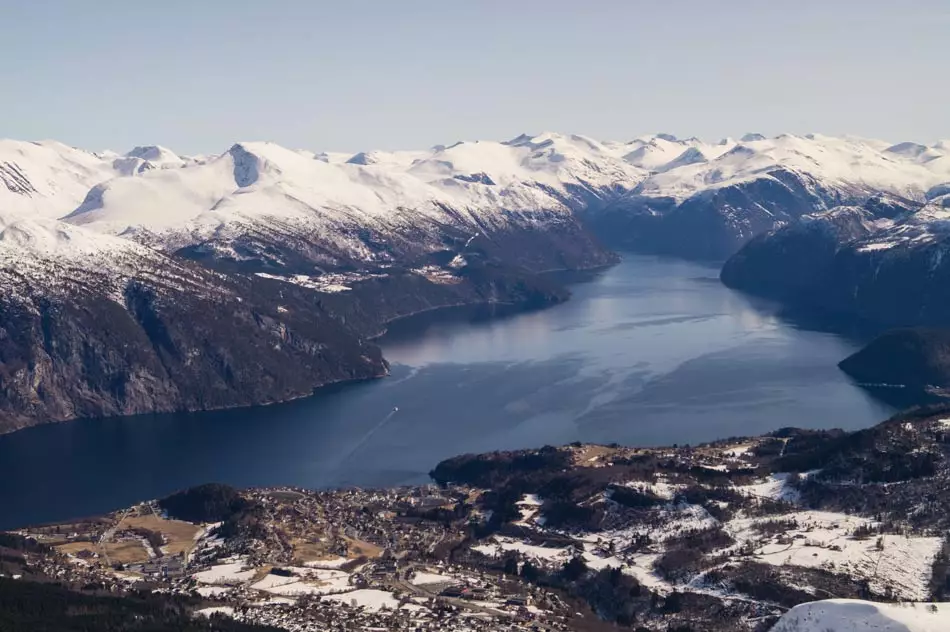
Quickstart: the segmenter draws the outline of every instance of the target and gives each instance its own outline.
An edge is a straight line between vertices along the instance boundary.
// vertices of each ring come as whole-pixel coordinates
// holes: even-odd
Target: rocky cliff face
[[[950,279],[950,266],[945,256],[948,247],[946,227],[947,209],[936,200],[918,210],[910,210],[893,219],[877,216],[867,209],[839,209],[812,217],[804,224],[785,228],[752,241],[724,264],[721,278],[730,287],[782,299],[798,307],[818,309],[887,326],[940,325],[950,323],[950,303],[946,288]]]
[[[160,411],[195,410],[271,403],[310,394],[314,388],[335,381],[379,377],[388,372],[380,351],[340,323],[320,303],[317,292],[265,279],[223,277],[185,266],[173,270],[191,275],[189,285],[181,289],[142,276],[127,280],[120,297],[101,295],[83,282],[54,292],[37,292],[34,285],[21,294],[0,296],[0,432],[35,424],[81,417],[121,415]]]
[[[803,216],[801,221],[754,238],[725,262],[720,275],[723,282],[728,286],[771,298],[794,300],[808,300],[808,295],[833,265],[835,255],[844,244],[867,237],[875,230],[875,216],[865,208],[846,206],[821,213]]]

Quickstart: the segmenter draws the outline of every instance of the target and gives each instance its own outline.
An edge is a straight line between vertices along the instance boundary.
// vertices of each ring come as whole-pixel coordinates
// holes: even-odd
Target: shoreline
[[[180,408],[158,409],[146,412],[125,415],[79,416],[45,421],[0,429],[0,437],[46,426],[90,420],[120,419],[141,417],[151,415],[197,413],[260,408],[288,403],[311,397],[330,387],[353,383],[354,384],[384,379],[390,376],[389,363],[383,355],[383,361],[386,367],[385,372],[379,375],[328,380],[312,387],[310,392],[291,395],[270,401],[248,404],[244,403],[196,408]],[[482,301],[469,303],[462,302],[432,307],[398,316],[387,321],[382,331],[364,339],[374,344],[388,333],[391,324],[415,317],[445,310],[470,307],[475,308],[495,305],[502,306],[516,307],[523,304],[514,302],[493,302]],[[541,305],[537,309],[546,309],[565,302],[558,301]]]

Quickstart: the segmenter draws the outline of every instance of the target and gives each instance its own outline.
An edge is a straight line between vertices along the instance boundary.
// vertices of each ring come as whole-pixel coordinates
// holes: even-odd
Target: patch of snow
[[[720,523],[701,506],[685,503],[669,503],[651,510],[651,518],[643,524],[630,527],[620,527],[586,535],[578,538],[587,542],[612,542],[614,551],[623,551],[641,536],[647,536],[653,542],[658,543],[694,531],[699,531],[717,527]]]
[[[530,559],[551,564],[559,564],[570,560],[572,556],[572,549],[567,547],[563,548],[545,547],[518,541],[512,538],[501,536],[493,536],[493,544],[476,545],[471,549],[492,557],[499,557],[510,551],[515,551]]]
[[[333,569],[337,569],[344,565],[352,560],[345,557],[339,556],[322,560],[315,560],[303,563],[305,567],[314,568]]]
[[[640,492],[650,494],[666,500],[672,500],[680,490],[686,486],[678,484],[671,484],[660,477],[656,482],[630,481],[622,484],[625,486]]]
[[[414,585],[436,584],[456,581],[450,576],[427,572],[416,572],[411,582]]]
[[[217,614],[221,614],[230,617],[234,617],[234,608],[229,606],[217,606],[201,609],[196,611],[196,614],[207,617]]]
[[[232,591],[232,588],[223,586],[203,585],[205,586],[200,586],[195,589],[197,593],[204,597],[214,597],[224,595]]]
[[[870,252],[886,250],[893,248],[900,243],[896,241],[892,241],[888,242],[880,242],[863,245],[858,248],[858,252]]]
[[[769,476],[761,482],[739,486],[735,486],[736,491],[749,495],[764,498],[789,502],[796,503],[800,500],[800,493],[787,482],[791,474],[785,473],[777,473]]]
[[[750,545],[754,551],[750,559],[778,566],[797,566],[809,568],[821,568],[868,580],[872,589],[881,594],[888,589],[901,598],[911,600],[925,599],[929,593],[928,583],[933,562],[942,545],[942,539],[938,537],[914,537],[888,534],[881,536],[873,535],[865,539],[855,539],[852,534],[860,527],[873,527],[877,523],[865,518],[832,512],[800,511],[769,518],[739,518],[728,522],[723,527],[737,542],[727,550],[738,551]],[[795,521],[798,527],[786,529],[775,535],[763,535],[755,526],[772,520]],[[878,548],[878,538],[883,546]]]
[[[837,599],[811,602],[799,605],[784,614],[772,629],[773,632],[864,632],[873,630],[877,632],[944,632],[950,629],[950,603],[911,603],[889,604],[855,600]]]
[[[322,594],[326,591],[317,586],[299,581],[291,581],[286,583],[270,585],[266,587],[259,587],[260,582],[252,586],[252,588],[273,594],[295,596],[310,594]]]
[[[377,612],[383,608],[396,609],[399,604],[398,600],[390,593],[385,591],[373,589],[361,589],[349,592],[325,596],[324,599],[335,601],[351,605],[355,603],[356,607],[362,607],[368,611]]]
[[[251,586],[252,589],[259,590],[267,590],[295,583],[299,581],[299,578],[295,576],[290,576],[278,575],[273,573],[269,573],[263,578]]]
[[[213,566],[209,569],[196,573],[192,576],[198,583],[205,584],[225,584],[238,583],[250,580],[255,575],[256,571],[254,568],[245,570],[246,566],[246,562],[242,559],[234,562]]]
[[[726,456],[734,458],[738,458],[747,455],[754,446],[751,444],[745,444],[747,445],[736,446],[725,451]]]

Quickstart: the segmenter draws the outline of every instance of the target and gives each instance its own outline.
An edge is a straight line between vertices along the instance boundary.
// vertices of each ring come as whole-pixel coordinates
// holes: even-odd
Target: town
[[[0,574],[23,581],[35,578],[101,594],[156,593],[185,602],[193,616],[212,622],[228,620],[286,630],[608,630],[617,625],[643,630],[766,631],[794,605],[836,596],[916,605],[942,598],[950,585],[946,524],[932,481],[946,478],[947,419],[921,416],[850,434],[837,431],[790,431],[699,446],[650,449],[586,445],[458,457],[439,464],[431,474],[438,484],[377,490],[357,489],[318,491],[290,488],[240,490],[207,484],[93,519],[26,528],[7,535],[24,541],[21,566],[0,565]],[[887,512],[875,499],[900,489],[901,502],[890,499]],[[907,441],[920,448],[915,452],[903,449]]]

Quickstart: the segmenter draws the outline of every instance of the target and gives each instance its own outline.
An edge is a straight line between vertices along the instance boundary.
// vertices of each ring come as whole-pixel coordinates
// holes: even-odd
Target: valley
[[[4,335],[0,339],[0,432],[76,418],[221,409],[274,403],[303,397],[328,384],[384,376],[388,365],[372,341],[394,319],[433,309],[465,305],[517,305],[528,308],[561,303],[569,294],[541,272],[591,269],[617,263],[613,248],[704,261],[720,261],[739,251],[725,266],[722,279],[732,286],[786,300],[805,293],[825,309],[885,324],[942,324],[944,317],[939,296],[942,190],[950,176],[947,147],[787,133],[769,139],[756,133],[712,143],[660,133],[620,143],[549,132],[502,141],[466,141],[415,151],[365,151],[350,155],[288,149],[269,142],[238,142],[220,154],[187,158],[161,146],[139,146],[125,154],[88,152],[54,142],[0,141],[0,311]],[[794,249],[780,248],[775,260],[755,258],[790,233],[849,222],[854,226],[821,242],[820,253],[801,266]],[[910,243],[919,256],[908,260],[896,243]],[[853,283],[861,287],[858,302],[848,305]],[[857,239],[851,258],[838,246]],[[784,269],[797,270],[787,282],[780,277]],[[762,278],[745,279],[743,268]]]
[[[417,151],[319,153],[243,141],[216,155],[186,157],[153,145],[122,154],[87,152],[53,142],[0,141],[0,435],[0,480],[17,481],[0,492],[2,565],[0,599],[58,601],[64,620],[93,608],[171,625],[236,629],[474,629],[607,630],[614,624],[648,630],[794,630],[816,615],[828,619],[878,601],[860,616],[941,626],[947,590],[944,503],[946,420],[942,409],[905,413],[875,426],[904,407],[943,400],[949,387],[943,257],[950,163],[946,142],[928,146],[816,135],[745,136],[713,143],[658,134],[619,143],[547,132],[503,141],[464,142]]]

